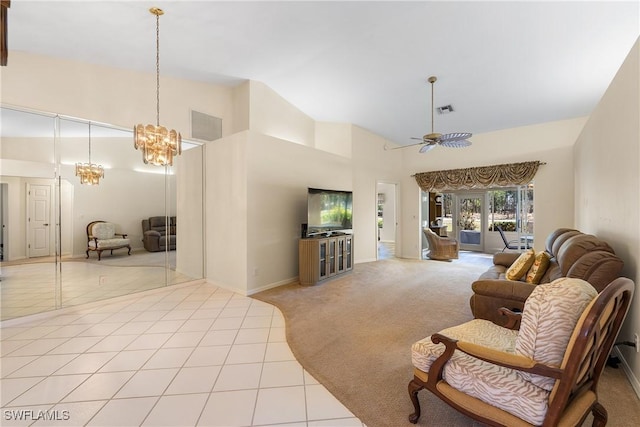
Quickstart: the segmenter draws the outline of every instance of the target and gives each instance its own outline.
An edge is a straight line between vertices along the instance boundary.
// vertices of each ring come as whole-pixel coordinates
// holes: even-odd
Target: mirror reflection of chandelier
[[[89,159],[88,163],[76,163],[75,175],[80,177],[80,183],[88,185],[99,185],[99,179],[104,177],[104,170],[101,165],[93,164],[91,161],[91,124],[89,121]]]
[[[156,16],[156,90],[157,116],[156,125],[150,124],[146,125],[138,124],[134,127],[134,148],[142,150],[144,163],[161,166],[172,165],[174,156],[181,154],[181,134],[175,130],[170,130],[160,125],[160,99],[159,92],[160,88],[159,77],[159,17],[164,14],[163,10],[159,8],[153,7],[149,11]]]

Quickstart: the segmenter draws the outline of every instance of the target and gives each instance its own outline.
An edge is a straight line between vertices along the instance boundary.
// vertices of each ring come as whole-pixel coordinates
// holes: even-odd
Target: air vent
[[[446,106],[437,107],[436,109],[439,114],[447,114],[453,112],[454,110],[452,106],[453,105],[444,105]]]
[[[207,141],[213,141],[222,137],[222,120],[223,119],[193,110],[191,112],[191,137],[195,139]]]

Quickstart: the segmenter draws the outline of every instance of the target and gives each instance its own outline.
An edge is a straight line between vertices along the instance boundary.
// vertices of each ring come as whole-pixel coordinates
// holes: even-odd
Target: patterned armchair
[[[455,409],[485,424],[496,426],[580,426],[591,411],[594,417],[593,426],[605,426],[608,412],[598,401],[597,387],[599,378],[627,312],[635,284],[628,278],[615,279],[599,293],[587,282],[576,278],[561,278],[550,283],[537,286],[526,302],[521,316],[506,309],[501,310],[514,324],[520,316],[520,330],[513,330],[482,319],[476,319],[461,325],[452,327],[417,342],[412,347],[412,360],[414,367],[414,378],[409,384],[408,389],[415,411],[408,419],[415,424],[420,416],[420,406],[417,395],[421,389],[426,388]]]
[[[130,242],[126,234],[115,233],[116,229],[115,224],[99,220],[100,221],[94,221],[89,223],[86,228],[88,243],[86,253],[86,257],[89,258],[89,251],[96,251],[98,254],[98,259],[100,262],[102,251],[109,250],[113,255],[113,250],[124,248],[128,248],[128,255],[130,255],[131,249]]]
[[[427,255],[430,259],[439,260],[445,260],[458,259],[459,249],[459,244],[457,240],[452,238],[439,236],[429,228],[424,228],[424,233],[429,245],[429,251]]]

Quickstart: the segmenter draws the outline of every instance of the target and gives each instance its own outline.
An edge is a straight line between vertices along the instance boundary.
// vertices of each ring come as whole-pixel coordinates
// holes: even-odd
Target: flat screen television
[[[307,237],[311,237],[315,235],[328,234],[335,232],[352,233],[353,196],[351,191],[343,191],[312,188],[308,188],[308,208]]]

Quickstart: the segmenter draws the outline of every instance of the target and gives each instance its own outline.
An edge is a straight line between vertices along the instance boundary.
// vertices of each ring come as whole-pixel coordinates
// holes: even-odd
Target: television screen
[[[352,191],[325,190],[321,189],[308,188],[308,215],[307,236],[335,231],[348,232],[352,231]]]

